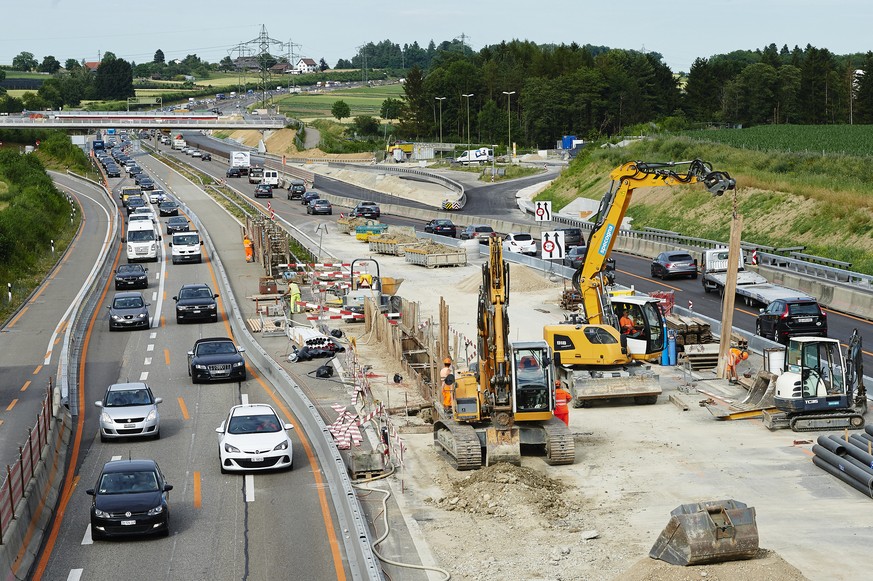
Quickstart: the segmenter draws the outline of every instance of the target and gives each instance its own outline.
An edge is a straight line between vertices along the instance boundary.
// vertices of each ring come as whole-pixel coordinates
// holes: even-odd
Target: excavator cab
[[[847,389],[846,376],[846,366],[840,344],[837,339],[811,337],[797,337],[790,339],[785,351],[785,369],[776,382],[775,406],[783,411],[792,412],[834,409],[843,409],[851,407],[851,390]]]
[[[544,341],[514,342],[511,349],[514,372],[513,377],[513,388],[515,395],[513,399],[515,421],[536,420],[548,420],[552,415],[554,407],[552,371],[548,345]]]

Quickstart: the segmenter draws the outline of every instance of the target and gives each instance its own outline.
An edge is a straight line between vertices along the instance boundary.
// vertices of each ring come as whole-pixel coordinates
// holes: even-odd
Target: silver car
[[[141,328],[148,329],[150,326],[150,315],[148,307],[151,304],[146,302],[143,296],[140,292],[120,292],[115,295],[111,304],[107,308],[109,311],[109,328],[111,332],[118,329],[130,329]]]
[[[95,406],[103,409],[99,421],[101,441],[125,437],[151,437],[156,439],[160,438],[160,418],[157,406],[162,402],[162,398],[155,398],[151,390],[147,384],[141,382],[113,384],[109,386],[103,400],[95,402]]]

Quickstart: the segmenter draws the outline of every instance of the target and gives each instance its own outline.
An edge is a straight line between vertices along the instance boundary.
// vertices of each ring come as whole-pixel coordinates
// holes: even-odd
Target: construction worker
[[[444,366],[440,371],[440,376],[442,383],[442,403],[445,412],[450,414],[452,409],[452,386],[454,382],[454,371],[451,358],[448,357],[444,359]]]
[[[243,240],[245,254],[246,262],[253,262],[254,258],[253,257],[253,243],[246,233]]]
[[[555,404],[554,415],[568,426],[569,424],[569,404],[572,400],[572,395],[562,387],[562,383],[559,380],[555,382]]]
[[[730,384],[738,384],[738,376],[737,367],[740,362],[748,359],[748,352],[737,348],[730,348],[726,356],[726,373]]]
[[[291,282],[288,285],[287,297],[288,295],[288,304],[292,313],[298,313],[302,310],[299,304],[301,300],[301,291],[297,283]]]
[[[633,335],[637,333],[634,321],[630,317],[627,310],[623,310],[622,315],[619,321],[620,325],[620,329],[622,334]]]

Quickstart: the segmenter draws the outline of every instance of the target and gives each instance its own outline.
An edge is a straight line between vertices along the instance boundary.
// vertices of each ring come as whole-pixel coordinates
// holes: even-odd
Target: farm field
[[[684,133],[693,139],[721,143],[734,147],[759,151],[777,151],[823,155],[828,154],[843,154],[855,156],[864,156],[873,155],[873,126],[869,125],[769,125],[738,129],[720,129],[691,131]]]
[[[336,101],[341,100],[348,104],[351,111],[351,118],[363,115],[379,117],[382,102],[388,98],[401,99],[403,94],[403,86],[398,84],[380,86],[330,90],[325,92],[308,92],[284,96],[278,100],[280,112],[291,117],[309,120],[320,118],[332,118],[331,107]]]

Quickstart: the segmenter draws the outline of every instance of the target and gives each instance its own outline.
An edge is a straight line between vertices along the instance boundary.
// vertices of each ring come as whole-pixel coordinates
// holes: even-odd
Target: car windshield
[[[213,298],[211,291],[208,288],[203,287],[199,288],[190,288],[181,290],[179,296],[180,299]]]
[[[141,297],[136,296],[134,297],[119,297],[114,299],[113,306],[116,309],[129,309],[140,308],[144,306],[143,301]]]
[[[168,224],[175,226],[180,225],[187,225],[187,221],[185,218],[179,217],[173,217],[168,220]]]
[[[162,209],[172,209],[176,208],[176,204],[173,202],[164,202],[160,204],[159,208]]]
[[[475,228],[476,233],[477,232],[493,232],[493,229],[489,226],[480,226]]]
[[[106,473],[102,475],[98,488],[99,494],[122,494],[140,492],[155,492],[159,491],[157,476],[155,472],[151,471],[131,471],[129,472],[118,472]]]
[[[147,242],[155,240],[155,234],[153,230],[136,230],[128,233],[128,242]]]
[[[236,353],[237,349],[233,343],[229,341],[214,341],[210,342],[201,343],[197,349],[197,355],[207,355],[230,354]]]
[[[281,427],[275,415],[271,414],[262,414],[260,415],[243,415],[233,416],[230,420],[227,431],[231,434],[266,433],[280,431]]]
[[[192,235],[174,236],[173,240],[174,244],[185,245],[199,245],[199,236],[195,234]]]
[[[142,267],[138,265],[128,264],[120,264],[117,270],[117,274],[124,274],[128,273],[139,274],[143,273]]]
[[[151,219],[150,215],[146,214],[138,213],[134,213],[129,217],[129,221],[146,220],[151,220]]]
[[[149,405],[153,403],[150,393],[147,389],[132,389],[130,390],[118,390],[109,391],[104,402],[104,407],[121,407],[143,405]]]

